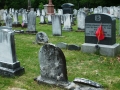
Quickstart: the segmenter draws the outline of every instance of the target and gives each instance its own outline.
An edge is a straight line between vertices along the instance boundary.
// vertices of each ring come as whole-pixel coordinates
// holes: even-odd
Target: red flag
[[[105,38],[104,33],[102,26],[101,24],[96,31],[96,36],[98,39],[98,41],[103,40]]]

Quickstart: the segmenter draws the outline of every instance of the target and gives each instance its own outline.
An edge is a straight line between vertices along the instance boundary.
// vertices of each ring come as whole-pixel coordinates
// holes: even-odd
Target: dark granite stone
[[[68,50],[80,50],[80,46],[76,45],[68,45]]]
[[[56,45],[50,44],[44,44],[46,45],[42,45],[44,46],[40,49],[39,54],[40,67],[41,75],[36,78],[35,80],[39,83],[45,83],[54,85],[63,86],[66,84],[68,84],[67,72],[66,65],[66,60],[64,55],[61,49],[57,47],[54,46]]]
[[[85,20],[85,43],[90,43],[97,44],[98,40],[96,36],[95,37],[95,33],[97,29],[100,25],[101,23],[104,31],[105,37],[105,39],[100,41],[99,44],[110,45],[112,45],[116,43],[116,21],[115,17],[111,16],[107,14],[93,14],[88,16],[87,16]]]

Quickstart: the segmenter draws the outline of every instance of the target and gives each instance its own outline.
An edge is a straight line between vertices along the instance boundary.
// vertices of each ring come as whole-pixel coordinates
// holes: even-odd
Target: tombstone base
[[[61,30],[66,31],[72,31],[72,28],[64,28]]]
[[[3,76],[12,77],[18,75],[20,75],[25,72],[25,71],[23,67],[20,67],[20,62],[12,63],[12,64],[0,62],[0,75]]]
[[[52,25],[52,22],[48,22],[48,25]]]
[[[48,79],[45,79],[40,76],[39,76],[33,80],[37,81],[38,84],[44,83],[45,84],[54,85],[62,87],[67,87],[69,84],[68,80],[67,82],[61,81],[52,80]]]
[[[96,45],[97,44],[84,43],[83,45],[82,43],[81,50],[82,52],[87,53],[99,53],[101,55],[110,56],[114,57],[116,55],[120,52],[120,44],[106,45],[98,44],[98,48],[99,47],[97,50]]]
[[[85,32],[85,29],[77,28],[79,29],[75,32]]]
[[[36,31],[26,31],[27,34],[36,34],[38,32]]]
[[[46,24],[46,22],[41,22],[38,24]]]
[[[17,23],[13,23],[12,26],[13,27],[21,27],[21,25],[18,21]]]

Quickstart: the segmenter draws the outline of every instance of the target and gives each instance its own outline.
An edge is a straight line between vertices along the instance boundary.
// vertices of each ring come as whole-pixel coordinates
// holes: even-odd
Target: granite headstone
[[[15,46],[14,35],[14,31],[10,29],[12,28],[8,27],[0,27],[0,75],[5,76],[14,76],[23,72],[24,70],[24,68],[22,67],[20,67],[20,62],[18,61],[17,60]]]
[[[110,45],[112,45],[116,43],[116,20],[114,16],[106,14],[93,14],[88,16],[87,16],[85,20],[85,43],[90,43],[97,44],[98,41],[95,35],[95,33],[98,27],[102,24],[103,30],[104,30],[105,38],[105,39],[100,41],[99,44]]]

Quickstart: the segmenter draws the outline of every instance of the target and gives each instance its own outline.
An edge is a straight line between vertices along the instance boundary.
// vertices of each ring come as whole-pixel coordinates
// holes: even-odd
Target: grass
[[[71,51],[63,49],[62,50],[66,58],[67,70],[68,79],[69,81],[73,81],[75,77],[86,78],[97,82],[101,84],[105,87],[106,90],[120,90],[120,54],[115,57],[111,57],[101,56],[95,54],[91,54],[83,53],[80,51]],[[9,78],[0,76],[0,90],[17,90],[21,89],[26,90],[64,90],[64,89],[57,87],[49,85],[45,85],[36,83],[33,79],[40,75],[39,59],[38,58],[39,51],[42,45],[33,44],[33,43],[35,40],[35,35],[21,34],[15,34],[15,43],[16,53],[18,61],[20,61],[21,65],[21,67],[24,67],[25,68],[25,72],[23,75],[14,77],[15,78]],[[73,31],[71,32],[67,32],[63,31],[62,34],[63,37],[59,37],[55,36],[52,35],[52,26],[47,24],[43,25],[39,24],[39,19],[37,16],[36,27],[37,31],[43,31],[47,34],[49,38],[49,42],[55,44],[59,42],[64,42],[70,44],[75,44],[81,46],[84,42],[84,32],[75,32],[76,29],[77,31],[77,25],[73,26]],[[116,20],[117,24],[116,26],[117,28],[116,36],[117,42],[115,43],[120,43],[120,38],[118,35],[118,19],[117,22]],[[16,30],[20,30],[23,28],[12,28]]]

